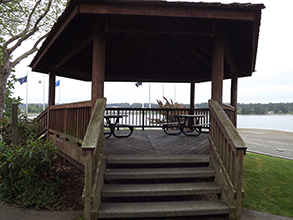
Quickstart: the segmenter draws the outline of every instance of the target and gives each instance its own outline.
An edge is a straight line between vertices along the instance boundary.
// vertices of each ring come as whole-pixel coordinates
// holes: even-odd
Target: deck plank
[[[188,154],[202,154],[207,153],[209,148],[208,137],[208,133],[202,133],[199,137],[190,136],[186,136],[182,134],[178,135],[167,135],[161,130],[135,130],[131,136],[127,138],[119,138],[111,137],[108,139],[106,139],[105,146],[105,155],[115,154],[126,155],[157,155]]]

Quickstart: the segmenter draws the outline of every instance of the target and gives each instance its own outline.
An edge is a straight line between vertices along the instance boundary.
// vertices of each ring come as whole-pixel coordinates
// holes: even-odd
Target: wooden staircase
[[[113,219],[121,218],[125,219],[138,218],[150,218],[171,217],[219,215],[226,216],[229,214],[229,207],[219,198],[222,191],[221,187],[214,182],[215,172],[209,165],[209,157],[206,155],[110,155],[107,159],[107,167],[104,176],[104,185],[102,189],[102,200],[97,215],[99,219]]]

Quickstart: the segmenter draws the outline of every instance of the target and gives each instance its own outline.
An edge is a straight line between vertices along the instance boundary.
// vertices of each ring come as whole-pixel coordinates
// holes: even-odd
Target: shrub
[[[10,144],[8,145],[4,142],[0,140],[0,199],[4,202],[11,204],[16,204],[24,208],[29,208],[42,209],[48,207],[56,207],[59,202],[54,192],[57,192],[61,182],[55,178],[54,171],[52,167],[53,160],[56,156],[55,155],[56,148],[51,141],[44,141],[37,139],[35,140],[28,140],[23,144],[15,146]]]
[[[176,122],[179,120],[173,116],[175,115],[184,114],[188,114],[188,110],[184,111],[175,110],[173,111],[163,111],[159,113],[162,115],[161,119],[153,119],[151,118],[149,119],[151,123],[160,124],[168,122]],[[169,100],[163,96],[163,98],[165,101],[165,103],[162,102],[164,101],[158,100],[157,99],[158,106],[159,108],[166,109],[177,109],[181,108],[185,109],[185,106],[181,106],[178,102],[174,102],[171,98],[169,102]]]
[[[27,115],[21,115],[18,119],[18,131],[17,140],[18,144],[25,144],[26,140],[36,140],[37,138],[37,131],[39,123],[35,119],[31,121],[28,119]],[[2,140],[9,146],[12,142],[12,126],[11,119],[7,117],[3,117],[0,121],[0,135],[2,135]]]

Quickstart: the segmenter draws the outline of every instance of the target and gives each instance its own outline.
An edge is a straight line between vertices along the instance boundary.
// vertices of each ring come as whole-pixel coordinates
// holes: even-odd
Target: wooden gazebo
[[[102,144],[102,140],[88,140],[85,131],[90,132],[89,117],[91,116],[92,123],[102,124],[102,118],[104,107],[104,81],[139,82],[185,82],[191,85],[190,111],[194,111],[194,93],[195,83],[212,81],[212,92],[210,104],[210,153],[212,158],[216,158],[214,164],[219,170],[216,179],[224,179],[222,184],[229,184],[225,189],[229,191],[223,198],[228,201],[230,209],[230,218],[240,218],[242,190],[242,162],[246,147],[232,124],[236,125],[237,83],[238,78],[251,76],[255,69],[261,13],[264,4],[246,4],[234,3],[230,4],[194,2],[174,2],[143,0],[71,0],[63,14],[56,23],[39,51],[30,65],[33,71],[49,74],[49,106],[50,118],[47,113],[43,113],[43,129],[50,133],[54,126],[61,127],[54,137],[62,136],[66,139],[58,143],[64,154],[70,155],[87,169],[100,169],[94,161],[93,166],[88,164],[91,158],[95,158],[92,147],[84,146],[92,141],[95,149]],[[86,107],[87,116],[82,119],[86,123],[80,123],[80,119],[69,118],[65,110],[58,112],[63,106],[52,108],[55,104],[55,76],[60,76],[92,82],[92,88],[91,101],[70,105],[76,108],[82,106]],[[231,105],[229,118],[224,112],[222,103],[223,79],[231,79]],[[89,170],[91,177],[90,191],[85,191],[85,214],[88,218],[92,206],[91,193],[94,178],[94,174]],[[83,146],[81,149],[71,148],[65,142],[70,138]],[[72,134],[72,120],[78,127]],[[76,110],[75,114],[78,118],[81,113]],[[57,120],[59,114],[65,114],[59,117],[65,120]],[[53,115],[56,121],[49,121]],[[100,108],[95,110],[94,105]],[[101,139],[103,135],[101,127],[101,134]]]

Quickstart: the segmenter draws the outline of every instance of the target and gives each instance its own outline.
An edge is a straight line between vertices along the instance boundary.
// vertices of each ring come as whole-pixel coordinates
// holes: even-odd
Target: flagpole
[[[27,76],[26,89],[26,114],[28,114],[28,73],[27,71],[27,75],[26,78]]]
[[[43,74],[43,112],[45,109],[45,77]]]
[[[174,83],[174,102],[176,102],[176,83]]]
[[[151,108],[151,84],[149,82],[149,108]]]
[[[143,83],[142,86],[142,108],[144,108],[143,95]]]
[[[60,77],[59,80],[59,106],[61,103],[60,104],[61,91],[61,86]]]

